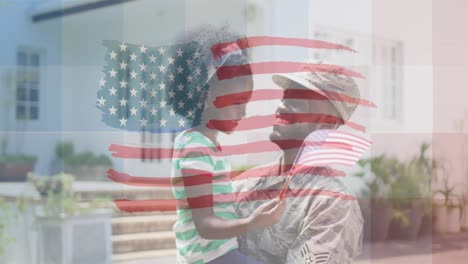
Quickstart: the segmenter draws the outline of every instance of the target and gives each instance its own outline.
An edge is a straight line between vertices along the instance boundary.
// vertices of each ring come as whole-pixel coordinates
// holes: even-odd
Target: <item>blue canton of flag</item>
[[[103,42],[107,50],[105,57],[106,64],[103,68],[104,75],[99,82],[99,89],[97,93],[97,107],[103,112],[102,121],[109,126],[130,131],[145,131],[155,133],[171,133],[186,130],[201,123],[201,112],[203,105],[202,92],[207,90],[207,67],[203,63],[199,45],[194,42],[183,44],[154,47],[148,47],[107,40]]]

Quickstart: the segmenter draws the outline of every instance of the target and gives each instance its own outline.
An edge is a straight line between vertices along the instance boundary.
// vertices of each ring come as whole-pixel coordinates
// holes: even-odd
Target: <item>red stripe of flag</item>
[[[280,46],[292,46],[308,48],[332,49],[345,50],[353,52],[357,52],[356,51],[346,46],[334,43],[318,40],[305,39],[293,38],[277,37],[265,36],[253,36],[255,37],[242,38],[235,41],[223,43],[216,44],[211,47],[212,54],[216,60],[227,54],[233,52],[244,49],[257,47],[262,46],[271,46],[275,45]]]
[[[348,103],[352,103],[367,107],[377,107],[373,102],[363,99],[354,98],[338,93],[326,91],[321,91],[327,94],[330,98],[325,97],[312,90],[300,89],[289,89],[285,90],[279,89],[260,89],[252,92],[244,92],[225,95],[219,96],[215,99],[214,104],[217,108],[222,108],[237,104],[236,98],[241,97],[246,97],[250,95],[249,102],[262,101],[268,100],[291,99],[318,100],[325,100],[340,101]]]
[[[113,152],[111,157],[122,158],[141,159],[145,158],[150,159],[169,159],[173,157],[181,156],[183,154],[171,148],[146,148],[113,144],[109,147],[109,151]],[[228,156],[245,154],[246,152],[253,153],[258,153],[274,151],[280,151],[279,147],[274,143],[268,140],[254,142],[228,146],[222,146],[224,152],[216,152],[210,153],[211,149],[204,147],[187,149],[186,151],[205,153],[208,155],[219,156]],[[290,140],[278,140],[281,144],[289,149],[299,148],[302,144],[302,140],[288,139]],[[143,151],[145,155],[143,158]]]
[[[212,173],[200,170],[188,169],[183,169],[182,171],[183,177],[179,177],[181,183],[183,183],[183,186],[194,186],[204,184],[208,184],[212,183],[213,174]]]
[[[284,150],[294,149],[301,147],[303,140],[289,139],[284,140],[276,140],[275,143],[268,140],[254,142],[235,145],[222,146],[223,150],[222,152],[213,152],[211,148],[205,147],[183,149],[182,152],[190,151],[212,156],[225,156],[242,155],[246,153],[258,153],[278,151],[281,150],[277,145],[281,145]],[[153,160],[168,159],[175,157],[179,157],[184,154],[176,149],[168,148],[148,148],[111,144],[108,150],[113,152],[110,156],[118,158],[143,159]],[[337,144],[328,142],[327,146],[331,147],[350,148],[346,144],[340,143]],[[323,142],[305,142],[306,145],[310,146],[323,144]]]
[[[312,113],[281,113],[283,114],[273,115],[255,116],[243,119],[239,121],[227,120],[211,120],[207,123],[207,127],[211,129],[216,129],[222,131],[243,131],[264,128],[270,127],[275,124],[275,119],[278,117],[284,120],[288,120],[287,124],[304,123],[323,123],[328,124],[343,123],[348,126],[361,132],[366,132],[365,127],[354,122],[346,121],[336,116]]]
[[[262,190],[242,192],[227,194],[220,194],[208,195],[197,197],[186,199],[162,199],[140,200],[119,199],[113,200],[116,207],[123,211],[132,213],[139,212],[172,211],[179,209],[192,209],[212,207],[212,205],[209,201],[211,198],[211,201],[215,200],[220,203],[256,201],[257,200],[268,200],[276,198],[280,193],[282,189],[274,189],[270,190]],[[344,200],[357,200],[354,196],[328,190],[312,189],[290,189],[285,192],[285,196],[290,198],[297,197],[326,196]]]
[[[345,135],[349,137],[345,139],[348,140],[350,140],[354,142],[358,142],[367,146],[370,145],[371,145],[372,142],[371,141],[367,139],[356,135],[356,134],[344,131],[332,131],[331,135],[330,133],[330,138],[336,138],[340,136],[341,135]],[[361,142],[362,141],[364,142]]]
[[[275,62],[262,62],[239,65],[222,66],[217,69],[217,75],[219,80],[231,79],[236,77],[255,74],[273,74],[282,73],[305,72],[323,72],[339,74],[350,77],[360,78],[364,79],[364,76],[358,73],[341,66],[326,64],[304,63],[300,62],[280,61]]]
[[[132,186],[157,187],[169,187],[182,185],[183,177],[153,177],[133,176],[125,173],[121,173],[113,169],[109,169],[107,172],[108,178],[116,182],[127,185]],[[246,171],[234,171],[230,172],[230,180],[234,181],[257,178],[278,176],[277,172],[280,168],[279,164],[257,168],[253,168]],[[344,171],[328,168],[325,170],[315,170],[314,175],[325,177],[342,177],[346,175]],[[288,171],[292,167],[292,163],[284,166],[284,170]],[[186,183],[190,185],[201,184],[194,180]],[[313,169],[316,167],[307,166],[303,166],[302,169],[307,170]],[[206,176],[206,174],[202,172],[201,176]]]

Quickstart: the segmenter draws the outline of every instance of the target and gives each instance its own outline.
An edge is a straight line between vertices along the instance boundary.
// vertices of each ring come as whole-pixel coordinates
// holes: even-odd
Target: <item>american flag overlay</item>
[[[287,180],[279,197],[284,197],[291,176],[302,172],[306,173],[311,167],[346,166],[351,167],[355,165],[362,155],[370,146],[371,142],[354,134],[340,131],[323,129],[325,130],[318,130],[311,133],[305,138],[293,164],[289,172]]]
[[[97,106],[102,112],[102,121],[108,126],[128,131],[158,133],[176,133],[200,124],[202,107],[200,95],[208,89],[207,81],[213,74],[209,71],[214,65],[206,65],[200,46],[195,42],[153,47],[149,47],[116,41],[103,41],[106,51],[102,77],[97,94]],[[247,75],[286,73],[305,71],[328,72],[342,75],[352,78],[364,78],[361,74],[337,65],[290,62],[286,61],[255,62],[237,65],[224,65],[223,60],[230,55],[244,49],[253,49],[260,46],[290,46],[308,48],[343,50],[347,52],[355,52],[350,48],[337,44],[316,40],[260,36],[239,39],[235,41],[212,45],[210,52],[216,63],[214,77],[221,81]],[[309,167],[339,164],[353,165],[369,145],[368,141],[356,135],[329,131],[325,139],[315,140],[284,139],[282,144],[287,149],[303,148],[301,159],[295,164],[287,164],[288,168],[301,169]],[[155,175],[151,177],[142,177],[110,169],[107,176],[114,181],[125,185],[171,187],[173,181],[186,185],[196,185],[200,183],[173,179],[168,175]],[[147,148],[121,145],[117,143],[109,147],[113,157],[125,159],[140,159],[145,153],[153,159],[171,159],[180,150],[169,148]],[[160,200],[137,200],[118,199],[114,201],[118,208],[127,212],[176,210],[176,206],[188,206],[188,202],[174,199]],[[301,89],[289,89],[285,92],[275,89],[263,89],[250,92],[251,101],[261,101],[279,99],[326,100],[312,91]],[[247,117],[239,121],[238,126],[234,128],[224,125],[231,120],[209,120],[206,127],[223,131],[233,130],[245,131],[272,126],[277,115],[264,115]],[[284,113],[282,117],[292,123],[340,122],[356,131],[365,132],[365,126],[334,116],[328,116],[324,119],[323,114],[311,113]],[[222,146],[224,156],[277,151],[278,147],[268,140],[264,140],[235,145]],[[349,97],[343,94],[327,92],[329,98],[359,105],[365,107],[376,107],[373,103],[364,99]],[[233,181],[250,177],[268,177],[272,167],[253,168],[250,173],[233,178],[240,173],[232,170],[231,177]],[[229,94],[217,97],[213,103],[215,107],[220,109],[236,103],[232,100],[237,94]],[[343,172],[331,168],[322,175],[328,177],[344,176]],[[220,155],[207,148],[200,148],[195,151],[208,155]],[[237,194],[238,200],[242,198],[253,194]],[[232,196],[225,199],[232,200]]]
[[[312,166],[328,166],[333,165],[354,166],[363,154],[370,146],[370,141],[347,132],[332,130],[320,130],[312,132],[305,140],[302,147],[297,157],[297,166],[294,166],[293,173],[297,170],[301,170],[301,166],[305,164]],[[317,142],[319,144],[313,144],[313,142]]]
[[[201,104],[193,90],[200,92],[205,88],[201,80],[207,80],[207,68],[200,64],[199,46],[195,43],[169,46],[162,46],[155,48],[115,42],[116,41],[105,41],[104,45],[110,51],[106,56],[107,64],[103,67],[107,77],[99,82],[101,88],[98,92],[98,106],[103,112],[102,121],[111,127],[120,128],[130,131],[144,131],[156,133],[168,132],[172,133],[182,131],[200,123]],[[167,105],[171,99],[177,101],[177,107],[186,110],[186,116],[176,115],[175,109]],[[197,89],[190,89],[192,85]]]

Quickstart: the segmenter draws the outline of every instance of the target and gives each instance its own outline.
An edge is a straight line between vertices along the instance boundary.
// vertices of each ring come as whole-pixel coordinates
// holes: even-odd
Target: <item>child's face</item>
[[[244,118],[246,114],[246,105],[250,99],[253,88],[253,83],[251,77],[238,77],[230,80],[214,81],[210,85],[209,95],[206,103],[207,107],[204,113],[208,119],[221,120],[227,120],[223,122],[228,130],[237,127],[238,121]],[[221,101],[228,104],[228,106],[222,107],[214,105],[215,99],[217,102]],[[227,134],[231,134],[233,131],[226,131]]]

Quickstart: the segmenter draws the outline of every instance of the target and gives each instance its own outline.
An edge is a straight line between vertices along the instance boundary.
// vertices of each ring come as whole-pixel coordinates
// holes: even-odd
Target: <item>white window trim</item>
[[[46,91],[47,83],[47,79],[45,75],[46,57],[46,52],[43,48],[20,45],[16,48],[15,61],[16,69],[14,72],[15,78],[14,87],[14,91],[12,100],[14,103],[14,107],[12,110],[12,117],[13,122],[18,129],[30,129],[34,130],[37,129],[41,129],[39,124],[46,124],[46,112],[45,106],[47,105],[46,98],[47,100]],[[34,120],[27,119],[23,120],[21,119],[17,119],[16,114],[17,100],[16,96],[18,81],[18,77],[17,75],[19,66],[17,60],[17,56],[19,52],[32,53],[37,53],[39,56],[39,82],[38,89],[39,93],[38,104],[39,114],[38,119]]]
[[[386,68],[392,65],[385,63],[382,59],[382,79],[379,81],[382,81],[380,87],[385,90],[381,90],[382,98],[382,105],[381,118],[387,121],[393,122],[400,125],[403,121],[403,105],[403,80],[404,76],[403,75],[404,71],[403,66],[403,46],[401,42],[395,41],[386,41],[381,45],[377,46],[379,49],[377,54],[382,54],[383,50],[382,48],[388,49],[395,48],[397,49],[396,62],[397,78],[394,82],[390,82],[384,76]],[[386,97],[387,93],[386,89],[392,84],[396,84],[396,90],[395,101],[391,103],[386,103],[385,100],[389,100]],[[395,105],[396,112],[394,117],[388,115],[387,110],[387,106],[390,104]]]

